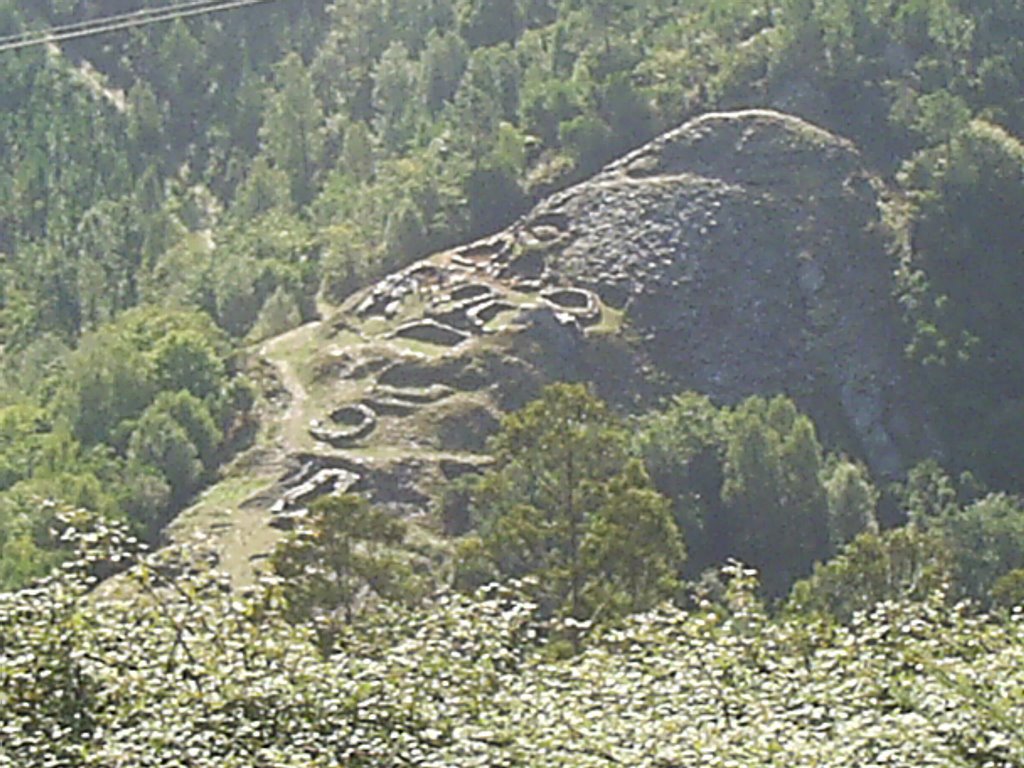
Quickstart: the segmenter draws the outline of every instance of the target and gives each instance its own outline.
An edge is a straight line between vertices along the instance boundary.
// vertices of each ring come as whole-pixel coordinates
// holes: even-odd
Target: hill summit
[[[546,253],[547,280],[585,286],[613,305],[622,305],[655,369],[666,376],[672,389],[691,388],[728,402],[753,394],[786,392],[802,403],[837,439],[840,435],[883,476],[896,474],[912,453],[933,442],[912,425],[923,423],[908,389],[903,366],[901,331],[892,297],[892,246],[881,216],[884,189],[851,143],[794,117],[766,110],[705,114],[615,162],[595,178],[542,204],[507,236],[523,247],[546,221],[562,226]]]
[[[727,404],[753,394],[787,393],[816,418],[826,442],[862,456],[879,476],[893,476],[932,444],[903,369],[900,327],[891,292],[890,236],[882,221],[883,184],[869,172],[853,144],[796,118],[769,110],[703,115],[618,160],[593,177],[540,203],[511,227],[489,238],[424,259],[351,296],[332,318],[268,343],[263,352],[278,371],[281,409],[276,435],[282,480],[244,506],[270,508],[272,524],[283,529],[317,494],[354,489],[405,514],[424,514],[440,485],[486,464],[485,439],[497,428],[500,412],[526,403],[550,380],[591,380],[601,396],[625,407],[649,405],[665,395],[692,388]]]

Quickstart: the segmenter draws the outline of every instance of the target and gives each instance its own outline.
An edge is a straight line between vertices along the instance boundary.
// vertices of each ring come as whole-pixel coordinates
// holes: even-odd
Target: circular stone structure
[[[570,287],[559,287],[544,291],[541,295],[543,299],[558,310],[571,314],[584,326],[592,324],[600,318],[601,312],[599,303],[594,293],[585,289]]]
[[[377,414],[363,403],[341,407],[330,414],[330,421],[340,426],[333,428],[318,426],[309,430],[310,435],[316,440],[330,445],[334,447],[348,447],[370,435],[377,427]]]

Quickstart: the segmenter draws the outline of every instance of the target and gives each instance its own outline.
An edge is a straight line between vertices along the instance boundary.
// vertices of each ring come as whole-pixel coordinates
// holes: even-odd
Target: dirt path
[[[288,393],[288,404],[285,411],[278,420],[280,430],[279,434],[283,449],[288,452],[301,450],[307,440],[308,429],[311,416],[308,412],[309,394],[296,368],[292,354],[298,350],[307,350],[322,323],[318,321],[303,326],[269,340],[260,347],[259,354],[271,363],[278,372],[282,385]]]
[[[221,480],[205,490],[193,506],[183,511],[166,531],[171,542],[192,542],[217,553],[219,566],[237,587],[252,583],[260,564],[284,534],[271,526],[270,508],[278,496],[280,476],[288,470],[288,456],[308,444],[308,428],[310,397],[296,364],[309,356],[321,323],[312,323],[268,340],[258,347],[256,353],[275,367],[281,385],[286,391],[284,410],[266,414],[262,433],[254,447],[240,456],[227,468]]]

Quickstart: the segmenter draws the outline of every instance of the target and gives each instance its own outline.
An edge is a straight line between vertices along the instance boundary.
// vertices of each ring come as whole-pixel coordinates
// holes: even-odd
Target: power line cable
[[[144,27],[173,20],[189,18],[241,9],[281,1],[279,0],[233,0],[229,2],[222,2],[214,6],[172,13],[168,12],[159,16],[141,19],[128,20],[111,24],[104,22],[104,26],[58,34],[45,33],[45,36],[32,39],[0,44],[0,53],[20,50],[33,47],[102,35],[131,29]]]
[[[170,12],[190,10],[198,7],[215,5],[225,0],[192,0],[191,2],[146,8],[105,17],[101,17],[73,23],[41,29],[25,30],[19,33],[0,37],[0,45],[24,41],[31,39],[80,31],[94,27],[100,27],[113,23],[129,20],[139,20],[143,18]]]
[[[25,41],[37,38],[43,38],[95,28],[102,28],[108,25],[131,20],[142,21],[148,17],[159,16],[180,11],[189,11],[197,8],[218,5],[226,0],[193,0],[187,2],[156,7],[152,7],[105,17],[100,17],[84,21],[35,30],[25,30],[19,33],[0,37],[0,45]]]

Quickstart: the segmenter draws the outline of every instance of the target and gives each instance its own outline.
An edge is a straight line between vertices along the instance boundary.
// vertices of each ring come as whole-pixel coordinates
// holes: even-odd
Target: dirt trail
[[[279,479],[288,468],[289,454],[301,449],[303,440],[307,439],[309,395],[295,364],[308,350],[320,325],[317,321],[268,340],[258,347],[257,354],[275,367],[281,385],[286,391],[284,411],[266,414],[262,435],[255,446],[237,458],[221,480],[205,490],[193,506],[182,512],[166,531],[171,542],[195,542],[217,554],[219,566],[237,587],[252,583],[258,566],[281,538],[282,533],[271,526],[270,508],[277,496]]]
[[[259,354],[273,365],[279,374],[282,385],[288,393],[288,403],[285,411],[278,420],[282,447],[286,452],[301,450],[308,429],[310,416],[307,412],[309,395],[289,354],[294,349],[306,349],[311,337],[318,331],[322,323],[317,321],[298,328],[269,340],[260,347]]]

